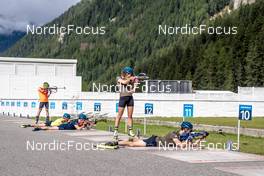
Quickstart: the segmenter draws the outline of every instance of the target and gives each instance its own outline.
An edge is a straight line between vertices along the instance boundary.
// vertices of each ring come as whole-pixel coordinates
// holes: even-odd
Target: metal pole
[[[141,134],[141,133],[139,128],[137,128],[136,135],[139,139]]]
[[[111,132],[113,132],[113,129],[111,125],[108,126],[108,131]]]
[[[237,129],[238,127],[237,132],[237,141],[238,145],[237,143],[238,149],[239,152],[240,148],[240,120],[238,120],[238,125]]]
[[[127,133],[128,132],[127,127],[127,116],[125,119],[125,133]]]
[[[146,123],[146,117],[144,117],[144,136],[146,136],[146,129],[147,123],[146,125],[147,121]]]

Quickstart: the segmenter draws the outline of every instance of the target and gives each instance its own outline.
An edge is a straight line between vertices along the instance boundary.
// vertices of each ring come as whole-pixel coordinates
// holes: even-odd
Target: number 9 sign
[[[252,105],[239,105],[239,120],[245,120],[249,121],[247,120],[252,120]]]

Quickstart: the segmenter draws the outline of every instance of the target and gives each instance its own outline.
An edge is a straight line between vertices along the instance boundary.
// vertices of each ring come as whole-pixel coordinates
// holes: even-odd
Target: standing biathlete
[[[49,85],[46,81],[45,83],[44,81],[43,86],[42,86],[38,88],[39,100],[39,107],[36,117],[36,122],[34,123],[38,124],[40,114],[43,108],[45,107],[46,115],[46,119],[45,123],[46,125],[50,124],[49,121],[50,121],[49,118],[49,97],[51,93],[49,90]]]
[[[135,91],[137,87],[138,80],[134,75],[133,69],[130,67],[125,67],[122,71],[120,76],[118,77],[117,78],[117,83],[119,86],[120,95],[118,107],[118,112],[117,116],[115,120],[114,139],[114,140],[118,140],[118,130],[121,118],[122,118],[125,108],[126,107],[127,107],[127,111],[128,119],[127,123],[128,131],[128,135],[131,137],[135,137],[135,135],[133,131],[133,121],[132,117],[134,108],[134,103],[133,94]]]

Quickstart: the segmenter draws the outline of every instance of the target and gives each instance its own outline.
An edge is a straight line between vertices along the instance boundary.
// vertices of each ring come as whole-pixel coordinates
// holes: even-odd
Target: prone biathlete
[[[25,124],[21,125],[22,128],[33,127],[42,127],[49,126],[54,127],[62,125],[60,124],[68,123],[70,121],[71,117],[71,115],[67,113],[64,113],[62,118],[59,118],[53,121],[49,121],[49,124],[45,123],[35,124]]]
[[[134,72],[132,68],[130,67],[124,67],[122,71],[120,76],[118,77],[117,78],[117,83],[119,86],[120,95],[118,107],[118,113],[115,120],[114,139],[116,142],[118,139],[118,130],[121,118],[122,118],[125,109],[127,106],[127,111],[128,119],[127,123],[128,131],[128,135],[131,137],[135,137],[135,135],[133,131],[133,119],[132,119],[134,108],[134,103],[133,94],[135,91],[137,87],[138,82],[139,82],[137,78],[134,76]]]
[[[181,129],[178,131],[173,131],[162,137],[157,136],[153,135],[150,137],[146,139],[142,139],[134,138],[132,142],[131,140],[125,141],[121,141],[113,143],[109,143],[113,146],[117,145],[121,146],[138,147],[157,147],[162,145],[163,146],[169,146],[171,145],[180,147],[184,148],[188,146],[190,144],[192,144],[192,146],[199,146],[201,140],[205,139],[209,134],[209,133],[204,131],[199,133],[194,134],[192,131],[193,130],[193,126],[190,122],[184,121],[181,125]],[[199,137],[198,139],[194,141],[195,137]],[[108,145],[110,144],[105,144]]]
[[[84,114],[80,114],[78,118],[79,119],[70,120],[66,123],[64,123],[58,126],[49,127],[47,126],[41,127],[37,127],[33,129],[33,131],[48,130],[81,130],[87,127],[87,125],[89,122],[87,116]]]

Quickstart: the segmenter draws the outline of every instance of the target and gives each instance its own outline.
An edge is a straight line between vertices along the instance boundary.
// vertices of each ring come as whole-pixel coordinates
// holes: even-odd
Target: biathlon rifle
[[[206,131],[202,131],[198,132],[191,132],[190,137],[191,135],[192,140],[194,138],[202,139],[208,136],[210,134]]]
[[[198,132],[193,132],[184,134],[180,136],[180,140],[184,141],[188,140],[186,141],[192,141],[194,139],[203,139],[209,135],[210,134],[206,131],[202,131]]]
[[[87,119],[88,117],[87,121],[90,123],[88,123],[90,127],[93,126],[95,126],[96,123],[101,122],[105,122],[105,123],[107,122],[108,114],[109,113],[104,113],[102,114],[98,112],[99,113],[91,112],[81,112],[80,114],[84,114],[87,115]],[[76,114],[71,114],[74,116],[76,116]],[[79,113],[77,116],[77,120],[78,119]]]
[[[140,81],[150,80],[149,79],[149,75],[148,77],[146,73],[140,73],[136,76],[134,77]]]
[[[49,87],[48,89],[51,93],[55,93],[59,90],[57,89],[64,89],[65,91],[66,87],[62,87],[52,86],[53,87]]]

